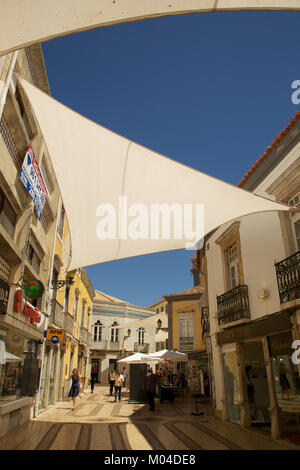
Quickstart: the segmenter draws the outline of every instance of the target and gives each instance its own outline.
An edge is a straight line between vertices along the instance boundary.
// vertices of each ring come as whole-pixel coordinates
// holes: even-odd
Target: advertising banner
[[[19,176],[19,180],[20,179],[33,200],[35,209],[39,220],[41,219],[43,209],[47,196],[47,190],[40,171],[37,161],[36,161],[32,147],[29,144]]]

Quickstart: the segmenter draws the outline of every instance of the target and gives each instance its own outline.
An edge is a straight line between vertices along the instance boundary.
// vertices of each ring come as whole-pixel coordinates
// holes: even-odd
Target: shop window
[[[0,335],[0,403],[4,403],[28,396],[33,396],[36,392],[38,388],[39,372],[37,356],[38,347],[38,343],[32,340],[26,339],[25,337],[18,335],[11,331],[5,331],[1,330]]]
[[[226,393],[226,403],[228,418],[231,422],[240,423],[240,409],[239,405],[240,401],[240,388],[238,372],[238,366],[237,355],[235,351],[231,351],[229,352],[223,353],[224,369],[225,395]]]
[[[295,443],[300,443],[300,430],[299,425],[300,403],[300,378],[299,374],[300,370],[299,364],[294,363],[292,356],[295,350],[292,348],[293,338],[291,332],[281,333],[277,335],[273,335],[268,338],[270,353],[278,405],[281,408],[284,437]]]

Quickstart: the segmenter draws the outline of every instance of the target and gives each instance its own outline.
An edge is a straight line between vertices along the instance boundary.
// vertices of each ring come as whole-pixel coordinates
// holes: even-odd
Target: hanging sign
[[[43,209],[48,193],[41,173],[32,148],[29,144],[19,176],[19,180],[20,179],[33,200],[35,209],[39,220],[41,219]]]
[[[35,279],[34,279],[26,282],[24,287],[25,293],[26,296],[30,298],[36,299],[42,297],[42,296],[44,292],[44,286],[39,280]]]
[[[46,338],[48,341],[49,339],[52,344],[58,344],[59,342],[63,342],[65,334],[65,330],[62,329],[48,328],[46,335]]]

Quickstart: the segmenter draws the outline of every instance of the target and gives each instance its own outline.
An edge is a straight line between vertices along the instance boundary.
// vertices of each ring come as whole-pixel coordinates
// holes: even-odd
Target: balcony
[[[300,298],[300,250],[291,256],[275,264],[279,296],[281,304],[287,302],[293,301]]]
[[[100,340],[98,341],[91,339],[91,343],[90,347],[91,349],[102,350],[107,350],[108,348],[108,341],[106,340]]]
[[[83,344],[87,346],[88,342],[88,330],[83,327],[80,327],[80,335],[79,340],[80,344]]]
[[[221,327],[228,324],[242,320],[250,318],[250,313],[248,293],[248,287],[245,285],[240,285],[217,297],[217,305],[218,325]]]
[[[209,312],[209,308],[207,307],[202,307],[201,323],[202,331],[202,340],[204,336],[209,334],[210,333],[210,329]]]
[[[73,335],[74,317],[70,314],[68,312],[64,312],[64,328],[67,334]]]
[[[51,312],[49,320],[50,324],[51,323],[59,328],[63,328],[64,326],[64,322],[63,307],[62,305],[58,303],[56,299],[52,299],[51,302]]]
[[[192,351],[195,349],[194,342],[194,337],[180,337],[179,340],[179,347],[180,351]]]
[[[135,342],[134,345],[134,351],[137,352],[144,353],[148,353],[149,351],[149,343],[140,344],[137,342]]]
[[[118,351],[120,350],[120,342],[118,341],[110,341],[109,344],[109,350]]]

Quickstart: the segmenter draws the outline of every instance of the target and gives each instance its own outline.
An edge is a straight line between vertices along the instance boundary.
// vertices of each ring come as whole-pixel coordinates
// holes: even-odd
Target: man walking
[[[124,381],[124,377],[123,376],[120,372],[121,371],[117,371],[117,372],[115,380],[115,403],[117,400],[117,395],[120,402],[121,399],[121,389],[123,385]]]
[[[155,373],[154,375],[152,368],[146,376],[144,385],[147,392],[148,399],[149,403],[149,407],[150,411],[154,411],[155,409],[155,400],[156,386],[158,383],[158,378]]]

